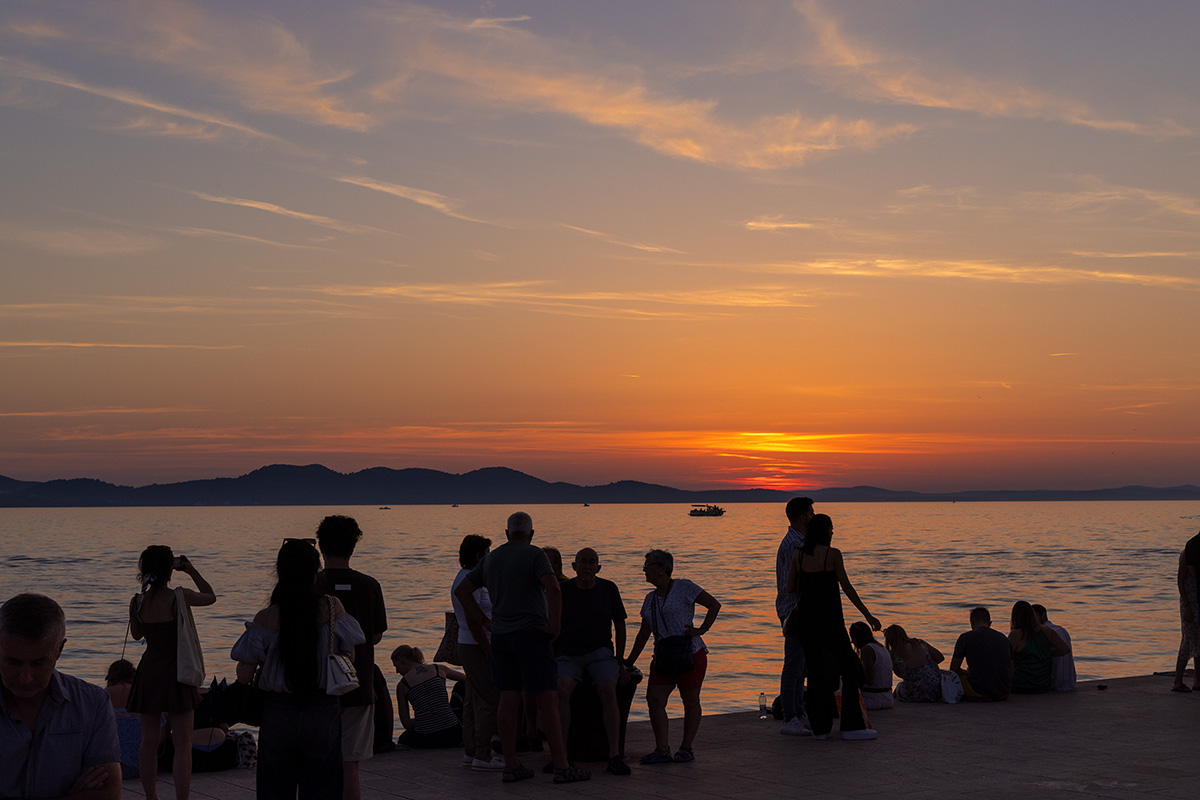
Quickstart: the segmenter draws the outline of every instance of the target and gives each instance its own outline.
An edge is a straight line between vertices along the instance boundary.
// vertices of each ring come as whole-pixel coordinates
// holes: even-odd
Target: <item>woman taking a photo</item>
[[[865,740],[877,738],[877,731],[867,728],[860,701],[860,688],[863,682],[862,665],[852,648],[846,632],[839,589],[847,596],[874,630],[879,630],[880,622],[871,614],[854,589],[845,570],[841,551],[830,546],[833,532],[832,520],[828,515],[817,514],[807,523],[804,546],[794,552],[787,581],[787,591],[797,593],[798,632],[802,641],[808,673],[807,712],[812,732],[817,739],[828,739],[837,709],[835,694],[840,681],[843,698],[840,719],[841,738],[847,740]]]
[[[657,748],[640,760],[644,765],[694,760],[693,744],[702,716],[700,693],[707,666],[707,649],[700,636],[711,628],[722,605],[713,596],[689,579],[672,579],[673,557],[668,551],[654,549],[646,554],[643,568],[646,581],[655,587],[645,598],[641,611],[642,621],[626,663],[631,670],[653,631],[655,639],[655,657],[651,664],[646,693],[648,708]],[[671,691],[677,687],[684,707],[684,730],[680,748],[672,755],[669,748],[669,723],[666,707]],[[664,640],[673,640],[678,643],[685,662],[683,671],[659,663],[660,648],[664,646]],[[694,614],[697,603],[708,610],[701,625],[694,627]]]
[[[187,610],[176,607],[179,597],[189,606],[206,606],[215,603],[216,597],[211,586],[184,555],[176,559],[168,546],[148,546],[139,557],[139,576],[143,591],[131,599],[129,609],[129,633],[136,640],[145,638],[147,645],[133,678],[125,707],[128,712],[139,714],[141,722],[141,740],[138,760],[139,774],[147,800],[157,800],[157,749],[162,736],[163,714],[168,715],[176,754],[172,768],[176,798],[186,800],[190,796],[192,736],[194,710],[201,700],[197,688],[177,681],[177,616]],[[169,587],[172,572],[177,570],[189,574],[197,589],[182,587],[179,594]]]
[[[260,729],[256,785],[258,800],[293,800],[298,796],[306,798],[342,798],[343,772],[340,736],[340,709],[338,697],[327,694],[326,668],[332,635],[334,652],[345,653],[366,640],[360,626],[335,597],[320,593],[315,584],[321,561],[315,546],[306,539],[286,539],[278,554],[276,566],[277,580],[268,607],[258,613],[234,646],[231,655],[238,663],[237,680],[248,684],[259,670],[258,687],[264,691],[264,704]]]

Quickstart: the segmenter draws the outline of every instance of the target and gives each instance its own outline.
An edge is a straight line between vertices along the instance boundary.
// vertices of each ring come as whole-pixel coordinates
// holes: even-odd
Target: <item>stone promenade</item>
[[[629,725],[627,751],[632,776],[618,777],[605,773],[603,763],[584,765],[594,773],[590,782],[557,787],[540,770],[548,754],[527,754],[527,763],[539,772],[533,780],[503,785],[498,774],[473,772],[459,764],[460,751],[403,751],[381,755],[362,764],[364,799],[454,800],[458,798],[567,796],[704,800],[708,798],[912,798],[1177,798],[1191,800],[1200,797],[1200,694],[1169,693],[1170,677],[1150,676],[1081,683],[1076,693],[1018,696],[996,704],[898,704],[895,709],[872,713],[872,724],[881,734],[874,742],[842,742],[834,735],[825,742],[779,735],[779,722],[759,720],[757,713],[706,716],[696,743],[694,763],[640,766],[637,757],[654,748],[648,722]],[[202,800],[248,800],[254,797],[254,774],[249,769],[195,776],[191,795]],[[139,781],[124,782],[126,797],[143,797]],[[169,775],[160,775],[160,797],[173,798]],[[677,745],[682,722],[672,719],[672,744]]]

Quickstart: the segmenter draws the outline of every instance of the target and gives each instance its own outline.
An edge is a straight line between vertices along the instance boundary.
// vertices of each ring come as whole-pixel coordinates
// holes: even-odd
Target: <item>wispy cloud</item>
[[[645,252],[656,253],[665,253],[684,254],[684,251],[679,250],[665,246],[626,241],[605,233],[565,223],[559,223],[563,228],[597,238],[608,243]]]
[[[168,228],[164,231],[184,236],[230,240],[238,242],[245,242],[279,248],[288,249],[317,250],[328,250],[332,249],[310,244],[300,244],[293,242],[284,242],[248,235],[203,228],[183,227],[181,228]]]
[[[352,223],[321,215],[297,211],[269,202],[236,197],[210,195],[202,192],[190,191],[188,193],[204,201],[253,209],[352,234],[375,233],[398,234],[374,227]]]
[[[0,412],[0,417],[62,418],[101,416],[120,415],[184,414],[202,413],[209,410],[197,407],[154,407],[138,408],[116,407],[101,407],[95,408],[78,409]]]
[[[273,135],[217,114],[193,110],[176,105],[156,101],[132,90],[96,86],[61,73],[10,57],[0,56],[0,72],[19,79],[38,82],[78,91],[138,109],[185,120],[181,122],[157,117],[136,117],[116,123],[113,127],[126,132],[209,140],[230,136],[271,142],[286,145],[285,141]]]
[[[796,0],[795,6],[816,33],[822,56],[818,65],[828,79],[855,95],[868,100],[971,112],[984,115],[1049,120],[1101,130],[1160,138],[1192,134],[1186,127],[1167,119],[1149,123],[1104,118],[1085,103],[1018,83],[983,79],[955,73],[949,65],[930,66],[921,63],[918,57],[887,52],[856,41],[842,31],[840,23],[815,0]]]
[[[190,350],[229,350],[242,349],[243,345],[208,345],[186,344],[140,343],[47,341],[0,341],[0,348],[76,349],[150,349],[173,350],[177,349]]]
[[[457,210],[460,203],[444,195],[434,192],[359,176],[344,176],[333,178],[340,182],[358,186],[414,202],[432,209],[446,216],[456,219],[493,225],[498,225],[498,223],[465,215]]]
[[[1081,189],[1059,192],[1030,192],[1022,195],[1022,202],[1033,207],[1058,213],[1075,211],[1092,213],[1122,208],[1140,215],[1164,214],[1188,217],[1200,217],[1200,200],[1193,196],[1176,193],[1110,183],[1094,175],[1067,176],[1080,185]]]
[[[748,220],[743,223],[746,230],[757,231],[802,230],[808,230],[823,227],[811,222],[788,220],[781,215],[767,215],[752,220]]]
[[[33,224],[17,224],[10,222],[0,222],[0,241],[64,255],[83,257],[100,257],[148,252],[159,248],[163,242],[157,237],[122,229],[67,225],[52,227],[45,227]]]

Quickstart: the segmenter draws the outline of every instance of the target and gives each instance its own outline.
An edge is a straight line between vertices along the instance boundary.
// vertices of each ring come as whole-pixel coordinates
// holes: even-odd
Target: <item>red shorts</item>
[[[678,675],[663,675],[655,671],[652,661],[647,686],[664,686],[677,687],[681,689],[700,689],[706,673],[707,665],[707,649],[702,649],[693,655],[694,666],[692,670]]]

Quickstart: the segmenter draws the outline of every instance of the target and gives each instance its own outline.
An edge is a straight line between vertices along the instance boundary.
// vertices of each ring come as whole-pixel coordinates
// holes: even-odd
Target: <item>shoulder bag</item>
[[[652,626],[655,637],[653,652],[652,669],[660,674],[671,676],[687,673],[694,668],[694,658],[692,637],[684,635],[664,637],[659,635],[658,613],[662,604],[655,592],[651,602]]]
[[[181,586],[175,588],[177,640],[177,682],[196,687],[203,685],[205,676],[205,669],[201,648],[192,613],[186,602]]]
[[[458,653],[458,644],[459,626],[454,611],[445,612],[445,629],[442,639],[432,661],[461,665]]]
[[[340,696],[359,688],[356,670],[352,659],[346,655],[336,651],[335,646],[334,619],[334,606],[332,596],[326,595],[328,603],[329,619],[328,627],[329,631],[329,649],[326,667],[326,695]]]

